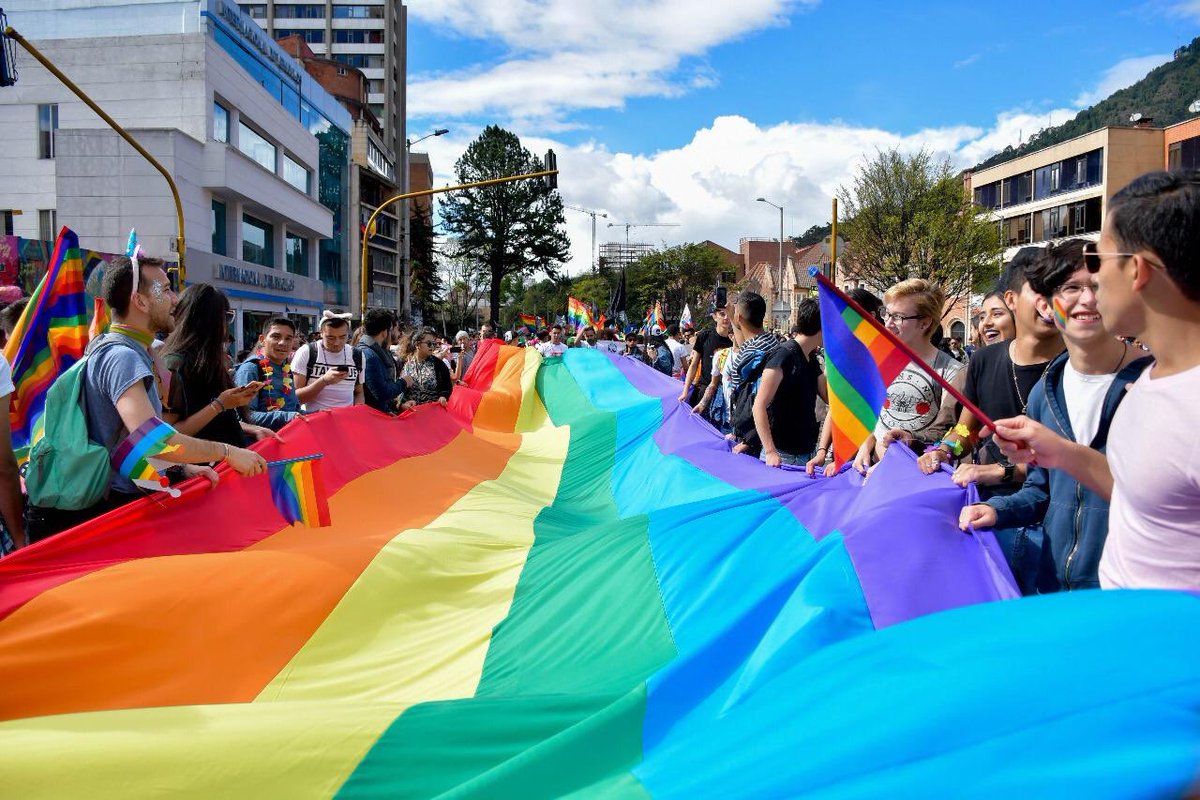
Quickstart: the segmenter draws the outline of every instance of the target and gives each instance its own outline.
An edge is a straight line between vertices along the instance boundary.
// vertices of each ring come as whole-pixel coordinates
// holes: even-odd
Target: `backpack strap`
[[[310,342],[306,345],[308,358],[306,369],[306,381],[311,381],[315,376],[313,369],[315,367],[317,359],[317,342]]]

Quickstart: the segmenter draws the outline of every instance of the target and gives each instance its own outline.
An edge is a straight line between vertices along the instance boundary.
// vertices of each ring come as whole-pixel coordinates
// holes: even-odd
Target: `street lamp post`
[[[780,222],[778,266],[779,272],[778,300],[779,310],[781,313],[785,304],[784,296],[784,273],[783,250],[784,226],[784,208],[770,201],[763,197],[758,197],[755,201],[765,203],[779,210]]]
[[[406,322],[411,319],[412,312],[411,295],[411,249],[410,234],[411,228],[409,203],[406,199],[403,206],[403,215],[402,228],[404,240],[403,265],[403,296],[401,302],[401,314]],[[415,140],[406,140],[402,167],[401,184],[401,194],[406,195],[410,193],[410,176],[409,159],[411,148],[416,144],[426,139],[444,135],[450,131],[445,128],[439,128]],[[363,298],[367,295],[365,285],[362,289]]]

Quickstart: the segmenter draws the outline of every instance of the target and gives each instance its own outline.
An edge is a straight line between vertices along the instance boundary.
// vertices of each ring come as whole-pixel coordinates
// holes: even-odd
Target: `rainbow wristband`
[[[177,432],[171,426],[160,419],[152,417],[137,427],[114,451],[109,461],[120,474],[132,480],[161,480],[161,476],[145,459],[178,449],[166,443]]]

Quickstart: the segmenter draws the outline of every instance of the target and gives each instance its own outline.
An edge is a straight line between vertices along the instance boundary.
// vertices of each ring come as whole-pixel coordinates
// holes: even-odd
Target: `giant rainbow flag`
[[[261,448],[269,459],[322,451],[333,525],[319,529],[289,526],[271,501],[267,478],[224,475],[216,491],[195,480],[178,500],[146,499],[0,561],[0,787],[11,797],[390,797],[1090,797],[1176,796],[1194,784],[1200,751],[1200,596],[1168,592],[1085,592],[1018,600],[991,534],[958,532],[957,509],[970,497],[943,473],[922,477],[908,455],[894,448],[865,483],[853,470],[820,480],[729,453],[721,437],[677,401],[678,383],[634,361],[583,348],[545,364],[535,350],[498,346],[486,341],[446,410],[432,404],[395,419],[362,407],[303,417]]]

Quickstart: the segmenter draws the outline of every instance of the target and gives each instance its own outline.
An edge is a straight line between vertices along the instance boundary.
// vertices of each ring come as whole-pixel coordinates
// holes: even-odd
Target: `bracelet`
[[[971,438],[971,432],[963,423],[958,423],[952,428],[950,432],[954,433],[964,440]]]
[[[828,453],[828,447],[820,447],[813,453],[817,452]]]
[[[228,458],[229,450],[228,444],[224,443],[221,443],[223,448],[223,454],[221,460],[225,462]]]
[[[963,450],[963,446],[961,441],[956,441],[952,442],[946,438],[941,439],[934,448],[944,445],[948,448],[951,454],[956,457],[961,457]]]
[[[219,397],[214,397],[210,402],[210,406],[214,404],[218,407],[218,413],[224,412],[226,409]]]

